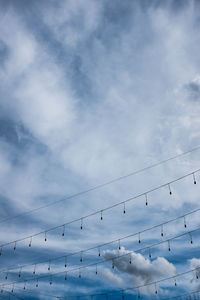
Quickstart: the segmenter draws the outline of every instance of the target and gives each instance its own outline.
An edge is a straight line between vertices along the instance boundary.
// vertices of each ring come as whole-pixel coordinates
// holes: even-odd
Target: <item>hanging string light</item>
[[[82,252],[81,251],[80,258],[80,262],[84,261],[83,260]]]
[[[45,230],[45,238],[44,240],[46,243],[47,239],[47,232]]]
[[[195,185],[196,183],[195,174],[193,172],[193,181]]]
[[[118,245],[118,249],[121,250],[121,247],[120,240],[119,238]]]
[[[82,223],[84,218],[88,218],[95,215],[100,213],[102,211],[109,210],[119,205],[121,205],[140,197],[143,196],[147,195],[147,194],[155,191],[166,186],[168,186],[170,194],[172,194],[171,187],[169,186],[173,183],[183,179],[187,177],[193,175],[194,177],[195,173],[196,173],[200,171],[200,169],[198,169],[190,173],[189,173],[178,178],[172,181],[161,185],[149,190],[145,192],[129,198],[121,202],[119,202],[113,205],[97,211],[88,215],[85,216],[78,219],[73,220],[67,223],[59,225],[55,227],[50,228],[47,230],[41,232],[35,233],[32,237],[39,235],[40,234],[45,234],[45,241],[47,241],[46,233],[55,229],[63,227],[65,225],[71,224],[80,220],[81,222],[81,229],[83,229],[83,225]],[[29,236],[17,240],[17,241],[14,242],[19,242],[24,240],[26,239],[30,239],[31,237]],[[9,242],[2,245],[0,245],[0,249],[1,248],[4,246],[14,243],[13,241],[11,242]],[[146,202],[147,204],[149,203],[147,202]],[[195,181],[196,183],[196,178]],[[0,253],[1,255],[1,251]]]
[[[101,209],[101,218],[99,219],[103,220],[103,211]]]
[[[175,277],[174,281],[174,285],[177,286],[177,282]]]
[[[172,195],[172,193],[171,189],[170,184],[168,184],[169,194]]]
[[[161,225],[161,237],[163,237],[164,236],[163,225]]]
[[[145,193],[145,205],[148,206],[148,202],[147,193]]]
[[[140,289],[138,287],[137,291],[138,290],[137,294],[137,298],[140,299],[141,298],[140,293]]]
[[[21,266],[19,272],[18,276],[20,279],[21,275],[22,268]]]
[[[64,266],[66,269],[67,265],[67,256],[65,256],[65,262]]]
[[[8,278],[8,273],[7,271],[5,278],[6,281]]]
[[[79,268],[79,278],[81,278],[81,270]]]
[[[26,287],[26,280],[24,283],[24,288],[23,288],[25,291]]]
[[[98,270],[97,265],[96,263],[96,273],[95,271],[96,275],[98,274]]]
[[[36,273],[36,263],[34,266],[33,274],[35,275]]]
[[[193,241],[191,233],[189,231],[190,243],[193,244]]]
[[[38,278],[36,282],[36,287],[38,287]]]
[[[132,255],[130,253],[129,260],[129,264],[132,264]]]
[[[140,232],[138,234],[138,243],[141,243]]]
[[[49,272],[51,268],[50,264],[51,266],[51,261],[49,261],[48,270]]]
[[[31,247],[32,243],[32,237],[30,238],[29,247]]]
[[[149,258],[151,258],[151,252],[149,247]]]
[[[63,225],[63,229],[62,236],[66,235],[65,234],[65,225]]]
[[[185,229],[187,226],[186,221],[186,217],[184,215],[184,225]]]
[[[52,285],[53,281],[52,283],[52,275],[50,278],[49,284]]]
[[[114,260],[112,260],[112,269],[114,269]]]
[[[157,286],[155,282],[155,294],[158,294]]]
[[[123,214],[127,213],[126,212],[126,206],[124,201],[123,206]]]
[[[170,245],[170,241],[168,239],[168,249],[169,253],[171,250]]]
[[[81,223],[80,228],[82,231],[83,227],[83,218],[81,218]]]
[[[15,240],[14,246],[13,250],[14,248],[14,252],[16,249],[16,244],[17,244]]]
[[[100,247],[98,247],[98,256],[100,257],[101,256]]]
[[[67,280],[68,279],[67,275],[67,271],[65,274],[65,276],[64,280]]]

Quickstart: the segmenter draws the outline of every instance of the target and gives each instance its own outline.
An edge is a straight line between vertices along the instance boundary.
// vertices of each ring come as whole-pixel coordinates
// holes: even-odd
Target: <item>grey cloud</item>
[[[134,253],[117,258],[119,255],[123,255],[128,253],[131,251],[126,250],[122,246],[122,248],[119,252],[115,250],[114,251],[108,250],[104,252],[104,259],[113,259],[113,264],[120,272],[129,274],[131,276],[133,284],[139,284],[137,283],[145,284],[155,280],[161,277],[173,276],[176,272],[175,266],[164,258],[159,256],[156,260],[151,261],[145,258],[142,254]],[[130,262],[131,259],[131,264]]]

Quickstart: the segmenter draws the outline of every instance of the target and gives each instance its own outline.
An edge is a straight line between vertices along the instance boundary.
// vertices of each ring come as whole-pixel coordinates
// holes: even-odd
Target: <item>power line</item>
[[[173,279],[175,284],[174,284],[176,287],[176,279],[183,276],[191,273],[195,273],[196,275],[197,280],[198,278],[197,271],[199,271],[200,267],[195,267],[197,268],[180,273],[177,274],[166,278],[164,278],[144,284],[133,287],[128,287],[123,289],[113,290],[111,291],[98,293],[79,295],[63,296],[65,297],[59,296],[57,296],[59,300],[60,299],[64,299],[75,298],[79,299],[80,297],[82,298],[100,296],[107,296],[112,295],[117,293],[121,293],[122,295],[123,300],[124,298],[124,293],[127,293],[134,290],[138,290],[137,291],[140,299],[140,290],[145,287],[154,285],[155,290],[155,294],[158,294],[158,285],[163,282],[166,281],[171,280]],[[2,294],[3,292],[4,286],[2,286],[1,291]],[[12,292],[14,292],[14,284],[13,287]]]
[[[141,241],[141,234],[159,227],[161,228],[161,233],[160,233],[163,238],[164,234],[164,225],[174,222],[180,219],[184,220],[183,224],[185,229],[187,226],[186,217],[200,211],[200,208],[197,209],[189,212],[175,218],[166,221],[157,225],[152,226],[138,232],[124,236],[102,244],[75,252],[68,254],[60,256],[55,257],[41,262],[35,262],[30,264],[20,265],[13,267],[9,267],[0,271],[0,273],[5,272],[3,273],[8,272],[12,270],[20,269],[21,271],[25,268],[30,266],[34,266],[34,273],[36,273],[36,266],[40,265],[41,264],[52,262],[56,260],[64,258],[65,260],[65,266],[67,267],[68,258],[72,256],[79,255],[81,255],[81,258],[83,258],[83,254],[89,251],[96,249],[98,250],[98,256],[102,256],[100,252],[103,247],[114,243],[118,243],[119,251],[121,247],[122,246],[120,242],[131,237],[137,236],[139,237],[140,235],[140,243]]]
[[[30,239],[30,240],[29,244],[31,248],[33,236],[34,237],[35,237],[42,234],[46,235],[44,240],[47,241],[47,233],[54,230],[59,228],[63,228],[63,234],[65,230],[65,227],[71,224],[76,222],[80,222],[80,228],[82,231],[83,227],[83,220],[90,217],[95,215],[100,214],[101,218],[102,221],[103,219],[103,212],[109,210],[118,206],[123,205],[123,213],[126,213],[125,206],[126,203],[134,200],[140,197],[144,196],[146,201],[146,205],[148,205],[147,195],[155,191],[165,187],[168,187],[170,196],[172,193],[170,185],[192,175],[193,176],[194,184],[196,184],[195,172],[196,173],[200,171],[200,169],[197,169],[197,170],[182,176],[164,184],[158,186],[147,191],[134,196],[122,201],[110,206],[87,215],[80,218],[75,219],[71,221],[42,231],[16,240],[14,241],[8,242],[1,245],[0,246],[0,255],[2,252],[2,248],[8,245],[13,244],[14,244],[14,250],[16,250],[16,247],[17,243],[25,240]]]
[[[143,172],[163,164],[181,157],[191,153],[199,150],[200,146],[198,146],[194,148],[182,153],[169,158],[158,162],[138,170],[132,172],[123,176],[118,177],[114,179],[95,186],[80,192],[71,195],[61,199],[52,202],[36,208],[8,218],[1,220],[0,223],[6,222],[35,212],[40,210],[57,204],[58,203],[77,197],[90,192],[101,188],[132,176]]]
[[[182,237],[186,235],[189,235],[190,241],[193,245],[192,234],[200,230],[200,227],[197,229],[183,233],[174,237],[152,244],[152,245],[141,248],[135,251],[130,251],[124,254],[119,255],[116,257],[114,257],[106,259],[83,266],[73,268],[68,270],[46,275],[37,276],[30,278],[24,279],[20,281],[17,281],[6,283],[1,284],[0,287],[13,285],[22,283],[26,283],[32,281],[36,281],[38,285],[38,283],[39,279],[50,278],[50,286],[52,283],[52,278],[58,275],[65,274],[65,280],[67,280],[67,275],[72,272],[79,271],[79,278],[81,278],[81,270],[91,267],[96,267],[100,264],[102,264],[106,262],[112,261],[112,268],[114,265],[114,261],[118,260],[118,259],[123,257],[130,256],[130,261],[128,262],[132,265],[131,254],[140,252],[145,250],[149,250],[149,255],[150,259],[151,257],[150,249],[161,244],[166,243],[168,244],[168,251],[171,251],[171,247],[170,242],[178,238]],[[97,269],[97,267],[96,269],[96,275],[98,274]]]

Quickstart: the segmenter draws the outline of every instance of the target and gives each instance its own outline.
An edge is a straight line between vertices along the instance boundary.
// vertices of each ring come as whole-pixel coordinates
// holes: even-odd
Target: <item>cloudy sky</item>
[[[139,292],[142,299],[163,299],[197,290],[199,285],[195,271],[178,278],[176,287],[173,279],[154,285],[149,284],[200,266],[199,239],[200,212],[187,215],[185,229],[183,217],[164,226],[164,237],[160,233],[161,227],[121,240],[120,249],[118,242],[100,247],[101,256],[97,255],[99,245],[140,232],[149,227],[163,223],[199,208],[200,172],[195,173],[197,184],[193,185],[193,176],[189,176],[170,185],[172,196],[167,186],[148,194],[148,206],[143,196],[127,203],[124,215],[122,205],[103,212],[103,221],[98,214],[83,220],[83,230],[79,221],[66,226],[64,237],[61,228],[47,232],[47,242],[43,234],[15,243],[15,241],[82,217],[160,186],[199,169],[200,149],[158,166],[114,182],[89,192],[72,197],[68,197],[187,151],[200,145],[200,50],[200,2],[196,0],[112,0],[42,0],[0,0],[0,226],[0,241],[3,246],[0,258],[0,285],[5,284],[1,299],[8,299],[10,293],[12,299],[51,299],[55,296],[90,295],[145,285],[139,289],[128,290],[125,299],[136,299]],[[193,244],[189,243],[192,235],[186,234],[172,241],[168,252],[168,242],[150,248],[151,253],[141,249],[190,231],[197,230],[192,234]],[[66,268],[63,258],[52,260],[82,250],[82,263],[79,254],[69,257]],[[109,294],[108,299],[121,299],[122,293]],[[97,275],[95,264],[104,259],[108,261],[98,265]],[[47,276],[40,279],[38,289],[36,285],[38,276]],[[105,295],[92,298],[96,300],[106,299]],[[27,283],[25,292],[23,288],[25,281],[31,278]],[[91,263],[94,267],[83,268]],[[68,281],[64,280],[66,269]],[[36,274],[32,273],[36,263]],[[29,212],[40,207],[45,208]],[[85,252],[90,247],[95,249]]]

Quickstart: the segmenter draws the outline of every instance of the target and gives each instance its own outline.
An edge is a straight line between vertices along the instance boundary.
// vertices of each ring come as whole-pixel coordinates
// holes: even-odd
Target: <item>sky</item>
[[[0,226],[0,241],[3,246],[0,258],[0,285],[4,284],[4,292],[0,294],[0,299],[56,299],[52,296],[70,299],[92,299],[89,295],[101,293],[106,295],[95,296],[92,300],[113,300],[122,299],[122,293],[117,291],[143,285],[140,289],[131,289],[124,294],[126,299],[137,299],[139,293],[141,299],[164,299],[198,290],[199,286],[196,271],[177,278],[177,286],[172,278],[156,285],[151,283],[200,267],[199,239],[200,211],[163,226],[164,236],[160,234],[160,227],[126,239],[122,238],[181,216],[199,208],[200,174],[196,172],[194,185],[192,175],[171,184],[172,196],[166,186],[148,194],[148,206],[145,205],[145,197],[139,197],[127,203],[123,214],[123,205],[104,211],[105,208],[158,187],[199,169],[200,149],[158,166],[125,178],[86,193],[81,192],[141,169],[199,146],[200,106],[200,2],[196,0],[114,0],[58,0],[0,0]],[[47,233],[47,242],[43,233],[16,243],[15,241],[72,221],[78,221],[66,226],[64,235],[62,226]],[[82,263],[79,254],[70,256],[65,269],[63,258],[52,259],[82,251]],[[103,210],[103,220],[96,214],[83,220],[82,231],[80,221],[81,217]],[[98,254],[98,245],[120,240],[120,250],[118,242],[102,246]],[[167,240],[182,235],[171,242],[169,252]],[[96,275],[96,263],[103,259],[108,260],[98,265],[98,271]],[[151,258],[147,247],[160,242],[157,246],[151,248]],[[36,288],[37,276],[47,276],[40,279]],[[182,234],[194,230],[191,243],[191,234]],[[23,214],[43,206],[32,213]],[[32,271],[36,263],[36,275]],[[68,280],[64,280],[66,269]],[[97,247],[87,252],[83,250]],[[93,267],[84,267],[93,263]],[[22,289],[26,281],[26,290]],[[16,268],[7,272],[10,267]],[[78,193],[75,197],[68,197]]]

